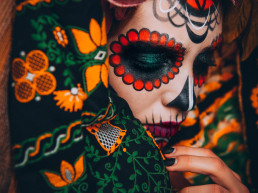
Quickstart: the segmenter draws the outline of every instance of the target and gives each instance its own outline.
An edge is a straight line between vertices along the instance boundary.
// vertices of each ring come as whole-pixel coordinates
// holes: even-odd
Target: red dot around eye
[[[127,74],[125,75],[124,75],[123,79],[126,84],[130,84],[133,83],[134,79],[133,75],[131,74]]]
[[[194,85],[197,86],[198,82],[198,76],[194,76]]]
[[[182,46],[180,44],[176,44],[175,46],[175,50],[178,51],[180,50]]]
[[[129,41],[134,42],[138,41],[138,33],[136,31],[132,30],[130,30],[127,34],[128,39]]]
[[[175,67],[172,67],[172,70],[176,75],[179,71],[179,69]]]
[[[149,41],[150,39],[150,34],[149,30],[145,29],[142,29],[139,34],[139,40],[144,41]]]
[[[183,59],[183,57],[178,57],[177,59],[178,61],[182,61]]]
[[[175,63],[176,66],[180,67],[182,64],[181,62],[177,61]]]
[[[145,84],[145,88],[147,91],[151,91],[153,89],[153,85],[151,81],[147,81]]]
[[[142,80],[136,80],[134,83],[134,88],[137,90],[142,90],[144,86],[144,84]]]
[[[154,87],[159,88],[161,84],[160,80],[159,79],[155,79],[154,82]]]
[[[173,79],[174,78],[174,74],[172,72],[168,72],[167,75],[169,79]]]
[[[160,38],[160,34],[157,32],[152,32],[151,35],[151,42],[156,43],[158,43]]]
[[[124,35],[121,35],[119,38],[120,43],[124,46],[127,46],[129,43],[127,39]]]
[[[110,59],[110,64],[113,66],[119,65],[121,61],[121,59],[119,55],[111,55],[109,61]]]
[[[174,47],[175,43],[176,42],[172,39],[170,39],[167,44],[167,47],[171,47],[170,48]]]
[[[125,69],[124,66],[121,65],[121,66],[116,67],[115,70],[116,75],[120,76],[124,74],[125,73]]]
[[[118,42],[114,42],[113,44],[112,42],[111,49],[112,51],[116,53],[121,53],[122,52],[122,48],[120,44]]]
[[[201,87],[204,82],[203,77],[204,76],[199,76],[198,86]]]
[[[162,79],[162,82],[166,84],[167,82],[168,84],[168,77],[165,75],[163,75],[161,79]]]
[[[161,45],[165,45],[167,41],[167,36],[163,34],[164,35],[161,35],[159,43]]]

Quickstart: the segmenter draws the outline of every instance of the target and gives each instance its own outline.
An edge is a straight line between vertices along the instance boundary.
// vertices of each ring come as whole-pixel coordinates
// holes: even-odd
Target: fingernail
[[[166,166],[171,166],[175,164],[176,163],[176,159],[174,158],[168,158],[170,159],[166,159],[165,158],[164,163]]]
[[[169,148],[167,148],[162,151],[163,154],[169,154],[174,152],[175,150],[175,148],[171,147]]]

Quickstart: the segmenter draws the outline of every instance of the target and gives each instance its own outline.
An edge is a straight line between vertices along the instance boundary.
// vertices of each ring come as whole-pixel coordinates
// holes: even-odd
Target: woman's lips
[[[144,125],[148,131],[149,131],[154,135],[160,137],[164,137],[168,138],[174,136],[178,131],[179,127],[182,122],[182,121],[180,122],[163,122],[155,124],[144,124]]]

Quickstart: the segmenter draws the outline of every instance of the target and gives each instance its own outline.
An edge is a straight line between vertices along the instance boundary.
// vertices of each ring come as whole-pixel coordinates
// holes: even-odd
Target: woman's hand
[[[178,193],[196,193],[194,192],[201,193],[249,193],[248,189],[242,184],[239,175],[233,171],[217,156],[209,149],[188,147],[182,146],[176,146],[171,149],[167,149],[163,152],[166,158],[165,163],[167,167],[167,170],[174,173],[183,172],[192,172],[207,175],[213,180],[214,184],[210,184],[198,186],[189,186],[181,189]],[[175,182],[180,178],[172,179]]]

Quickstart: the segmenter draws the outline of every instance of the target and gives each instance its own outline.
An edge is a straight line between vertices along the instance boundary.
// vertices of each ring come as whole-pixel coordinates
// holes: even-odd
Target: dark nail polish
[[[174,158],[168,158],[170,159],[166,159],[165,158],[164,163],[166,166],[171,166],[175,164],[176,163],[176,159]]]
[[[168,148],[167,148],[162,151],[163,154],[168,154],[173,153],[175,149],[172,147]]]

